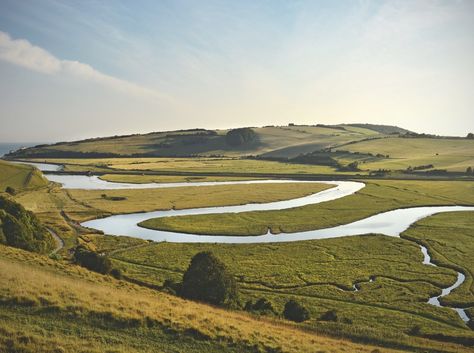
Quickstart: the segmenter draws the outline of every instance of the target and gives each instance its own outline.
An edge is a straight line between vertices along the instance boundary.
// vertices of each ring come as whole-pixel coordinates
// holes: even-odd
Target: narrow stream
[[[432,297],[426,303],[439,307],[448,307],[443,305],[440,303],[439,298],[445,297],[453,291],[456,288],[460,286],[465,280],[465,276],[462,272],[457,272],[457,279],[455,283],[449,287],[443,289],[440,295]],[[426,247],[420,245],[423,256],[424,254],[423,264],[434,266],[439,267],[431,262],[431,258]],[[467,323],[470,320],[465,310],[466,309],[461,308],[449,307],[456,311],[462,320]]]

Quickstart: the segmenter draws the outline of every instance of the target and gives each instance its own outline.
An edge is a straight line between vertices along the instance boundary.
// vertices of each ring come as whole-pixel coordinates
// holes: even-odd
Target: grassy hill
[[[366,153],[381,154],[386,158],[374,158],[371,156],[367,157],[364,164],[360,168],[375,170],[380,168],[385,169],[405,169],[410,166],[413,168],[419,166],[433,166],[423,169],[445,169],[449,171],[457,171],[462,172],[466,171],[467,167],[474,167],[474,139],[446,138],[407,138],[395,136],[383,139],[363,141],[342,146],[336,149],[362,154]],[[364,161],[361,157],[360,161]]]
[[[4,191],[8,187],[13,188],[18,191],[26,189],[31,189],[44,186],[48,184],[48,182],[43,176],[41,172],[35,168],[31,166],[20,164],[16,164],[10,163],[0,160],[0,193]]]
[[[116,352],[297,352],[397,352],[394,350],[363,345],[319,335],[278,319],[256,317],[240,312],[229,311],[189,301],[94,273],[73,265],[69,265],[30,253],[0,245],[0,352]]]
[[[272,126],[226,130],[214,130],[196,129],[107,137],[37,146],[16,151],[5,157],[13,159],[42,159],[65,165],[65,171],[115,172],[120,171],[135,173],[143,170],[157,172],[170,172],[263,173],[271,172],[327,174],[355,172],[360,174],[377,173],[408,173],[441,175],[445,173],[465,173],[468,167],[474,168],[474,139],[417,134],[396,126],[365,124],[317,125],[298,125],[290,124],[286,126]],[[186,164],[183,157],[189,157]]]
[[[226,136],[229,130],[210,130],[198,129],[162,132],[155,132],[143,134],[97,138],[71,142],[62,142],[51,145],[41,145],[21,150],[7,156],[11,158],[76,158],[83,157],[87,158],[126,157],[150,157],[204,155],[202,156],[218,155],[235,156],[264,154],[269,156],[292,157],[296,155],[367,138],[374,138],[386,136],[370,127],[364,127],[348,125],[338,125],[332,126],[320,125],[308,126],[293,125],[289,126],[270,126],[251,129],[256,134],[249,140],[237,145],[231,142]]]

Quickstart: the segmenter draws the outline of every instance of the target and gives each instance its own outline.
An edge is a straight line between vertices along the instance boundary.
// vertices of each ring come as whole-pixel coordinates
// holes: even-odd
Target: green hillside
[[[242,138],[232,139],[226,134],[245,129],[223,130],[209,130],[199,129],[172,131],[88,139],[80,141],[68,142],[62,142],[51,145],[42,145],[21,150],[7,156],[11,158],[77,158],[136,157],[185,156],[200,155],[205,156],[218,155],[235,156],[264,154],[270,156],[292,157],[304,153],[363,139],[387,136],[369,128],[347,125],[342,126],[338,125],[334,126],[318,125],[311,126],[301,125],[271,126],[247,129],[252,132],[245,135],[245,131],[241,132]]]
[[[16,164],[10,163],[0,160],[0,193],[5,191],[6,188],[9,187],[19,191],[24,189],[28,189],[35,188],[47,185],[48,181],[44,178],[40,171],[35,168],[31,166],[20,164]]]
[[[346,340],[332,338],[299,328],[295,325],[276,318],[259,318],[245,313],[225,310],[186,300],[91,272],[77,266],[63,263],[30,253],[0,245],[0,336],[0,352],[46,353],[61,352],[115,352],[119,353],[132,352],[269,352],[400,352],[395,350],[354,343]]]
[[[449,171],[465,172],[468,167],[474,167],[474,139],[450,138],[406,138],[397,136],[383,139],[363,141],[339,147],[335,150],[342,150],[354,153],[365,154],[369,153],[375,156],[378,154],[385,157],[379,158],[369,157],[359,159],[365,162],[361,165],[361,169],[367,169],[376,170],[380,168],[395,170],[406,169],[411,166],[413,168],[427,166],[422,170],[437,169],[445,169]]]

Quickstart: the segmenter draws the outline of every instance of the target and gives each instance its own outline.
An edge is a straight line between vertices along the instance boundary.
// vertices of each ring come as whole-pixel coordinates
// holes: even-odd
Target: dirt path
[[[56,247],[55,248],[50,254],[51,255],[55,254],[63,248],[65,244],[62,238],[59,237],[52,229],[48,228],[47,229],[54,239],[56,243]]]

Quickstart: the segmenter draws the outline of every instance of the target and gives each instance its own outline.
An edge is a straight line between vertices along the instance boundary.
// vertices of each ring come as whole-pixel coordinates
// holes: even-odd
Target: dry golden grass
[[[48,181],[44,178],[40,171],[33,167],[27,165],[10,163],[0,160],[0,192],[4,192],[6,187],[11,187],[19,191],[25,189],[29,189],[41,187],[47,185]]]
[[[165,183],[188,182],[211,182],[230,181],[253,180],[258,178],[231,177],[195,176],[172,176],[148,175],[126,174],[107,174],[100,176],[100,179],[112,182],[135,183],[139,184],[146,183]]]
[[[202,207],[211,207],[229,205],[237,205],[251,203],[264,203],[291,199],[308,195],[330,188],[333,185],[314,183],[295,183],[273,184],[269,183],[256,185],[252,184],[224,185],[154,189],[99,190],[68,190],[68,194],[78,203],[95,209],[102,213],[122,213],[141,212],[157,210],[180,209]],[[111,201],[110,197],[126,197],[121,201]],[[108,198],[101,197],[104,193]],[[77,213],[71,210],[75,215]]]
[[[375,347],[322,336],[300,330],[295,326],[277,319],[257,319],[244,313],[225,310],[189,301],[89,272],[76,266],[60,264],[49,259],[17,250],[0,246],[0,307],[29,307],[31,311],[55,313],[59,316],[63,314],[82,320],[89,318],[105,318],[107,322],[131,327],[150,326],[172,329],[176,332],[192,332],[201,339],[248,347],[258,347],[278,349],[282,352],[314,352],[318,351],[343,352],[372,352]],[[96,351],[101,344],[84,335],[80,340],[89,342],[92,351]],[[15,327],[15,323],[6,322],[4,329]],[[394,350],[378,348],[380,352],[394,352]]]

